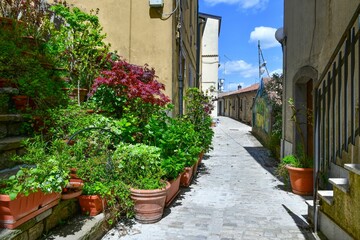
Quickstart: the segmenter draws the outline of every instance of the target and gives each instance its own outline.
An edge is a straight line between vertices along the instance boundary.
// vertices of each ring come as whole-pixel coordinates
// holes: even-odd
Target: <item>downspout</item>
[[[183,74],[182,69],[183,71],[182,62],[182,33],[181,29],[182,13],[181,4],[179,7],[179,11],[177,27],[177,31],[179,35],[179,70],[178,75],[179,93],[179,116],[182,116],[183,114]]]
[[[202,24],[203,23],[199,21],[199,8],[198,10],[199,4],[199,0],[197,0],[197,25],[196,23],[197,29],[197,41],[196,48],[197,46],[196,53],[196,82],[195,87],[199,88],[200,86],[200,50],[201,46],[200,41],[200,24]]]

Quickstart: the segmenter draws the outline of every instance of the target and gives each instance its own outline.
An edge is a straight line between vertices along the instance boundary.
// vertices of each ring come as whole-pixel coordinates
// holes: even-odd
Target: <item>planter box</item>
[[[169,185],[166,186],[167,193],[166,196],[166,207],[168,207],[173,201],[178,194],[179,194],[180,190],[180,184],[181,174],[179,174],[179,176],[177,178],[170,181],[169,180]]]
[[[82,195],[77,199],[79,199],[79,203],[83,214],[87,214],[90,216],[95,216],[102,212],[106,206],[106,200],[97,195]]]
[[[194,167],[185,167],[184,171],[181,176],[180,185],[186,187],[188,187],[190,185],[193,175],[193,173]]]
[[[39,191],[39,192],[32,193],[27,196],[22,195],[18,195],[17,199],[11,200],[10,199],[9,195],[0,195],[0,227],[5,228],[13,229],[31,219],[50,208],[58,204],[58,200],[60,195],[55,193],[53,194],[45,194]]]

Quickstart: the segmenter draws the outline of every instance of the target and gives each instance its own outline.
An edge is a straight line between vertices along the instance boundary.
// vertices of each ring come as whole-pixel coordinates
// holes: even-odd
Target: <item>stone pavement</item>
[[[132,240],[216,240],[228,240],[232,239],[247,240],[276,239],[314,239],[304,217],[307,213],[307,206],[303,198],[285,190],[283,184],[273,174],[275,167],[276,161],[268,156],[268,152],[250,133],[251,127],[241,123],[225,117],[219,117],[220,123],[214,128],[215,132],[213,143],[214,149],[206,155],[200,167],[198,175],[193,181],[189,188],[183,188],[180,194],[170,207],[166,209],[162,220],[153,224],[142,224],[135,222],[121,222],[104,236],[102,240],[113,240],[117,239]]]

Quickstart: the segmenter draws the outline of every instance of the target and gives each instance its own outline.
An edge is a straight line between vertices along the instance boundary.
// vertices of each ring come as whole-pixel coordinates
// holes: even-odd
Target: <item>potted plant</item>
[[[95,181],[93,182],[85,182],[84,188],[83,189],[83,193],[79,198],[79,202],[82,213],[91,216],[95,216],[102,212],[105,208],[106,207],[106,203],[105,196],[111,194],[111,189],[110,191],[109,185],[106,184],[106,182]]]
[[[122,177],[115,168],[115,164],[112,159],[113,149],[116,142],[112,135],[108,130],[103,132],[101,128],[85,128],[80,130],[76,136],[76,140],[74,144],[70,146],[72,158],[69,162],[71,165],[70,171],[76,170],[76,176],[79,181],[84,183],[82,190],[82,194],[78,198],[83,213],[92,216],[96,215],[103,211],[110,209],[111,214],[116,217],[126,213],[127,217],[132,215],[132,202],[130,198],[130,191],[128,186],[121,181]],[[92,115],[84,114],[89,118],[94,119]]]
[[[56,151],[54,146],[45,149],[46,144],[38,140],[28,141],[25,144],[28,150],[26,154],[22,156],[16,156],[16,160],[21,160],[25,163],[30,164],[29,167],[23,167],[14,175],[7,179],[1,181],[0,198],[0,225],[7,228],[14,228],[41,213],[47,209],[56,205],[61,195],[61,189],[68,183],[68,171],[63,166],[62,154]]]
[[[129,144],[119,144],[114,153],[113,158],[116,168],[123,181],[130,186],[131,198],[134,202],[134,208],[135,218],[139,221],[145,223],[152,223],[158,221],[162,218],[166,197],[166,186],[167,182],[162,179],[163,175],[163,171],[161,167],[161,156],[160,158],[161,149],[156,147],[143,144],[137,144],[133,145]]]
[[[72,97],[76,97],[79,106],[81,102],[81,96],[86,97],[81,93],[88,90],[92,85],[94,80],[102,68],[109,50],[109,45],[104,42],[106,35],[102,33],[102,29],[97,15],[99,10],[93,11],[91,9],[90,14],[86,13],[75,7],[71,8],[65,4],[60,4],[51,5],[50,9],[54,12],[56,18],[61,24],[57,27],[51,24],[49,30],[51,33],[49,40],[45,45],[45,47],[51,56],[58,60],[62,68],[65,68],[69,74],[68,78],[70,86],[66,89]]]
[[[201,153],[205,153],[211,150],[211,146],[212,140],[214,133],[211,127],[212,119],[210,115],[213,109],[214,109],[213,102],[212,98],[208,95],[205,94],[200,90],[196,88],[189,88],[186,93],[185,100],[187,104],[187,110],[184,118],[188,119],[194,126],[195,131],[199,133],[199,144],[202,149]]]
[[[294,193],[301,195],[313,195],[313,159],[307,155],[304,148],[305,144],[305,137],[301,127],[301,123],[302,124],[298,118],[301,112],[305,111],[304,115],[306,119],[306,121],[312,123],[312,115],[311,110],[307,109],[298,109],[295,105],[293,99],[289,99],[289,104],[293,114],[291,118],[295,125],[301,142],[297,146],[296,152],[297,153],[285,156],[280,163],[277,168],[277,174],[283,177],[286,181],[290,179],[291,186]]]

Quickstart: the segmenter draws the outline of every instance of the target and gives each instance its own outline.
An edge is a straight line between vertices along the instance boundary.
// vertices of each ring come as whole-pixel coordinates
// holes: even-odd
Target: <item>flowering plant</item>
[[[102,71],[100,76],[96,78],[92,87],[92,94],[95,94],[99,90],[101,86],[105,86],[111,89],[116,96],[121,99],[127,104],[129,104],[138,98],[142,99],[144,103],[149,103],[153,105],[164,106],[171,100],[161,91],[165,90],[165,86],[156,80],[155,70],[152,68],[150,69],[146,63],[144,67],[128,63],[124,60],[116,60],[108,59],[111,64],[111,69]]]

